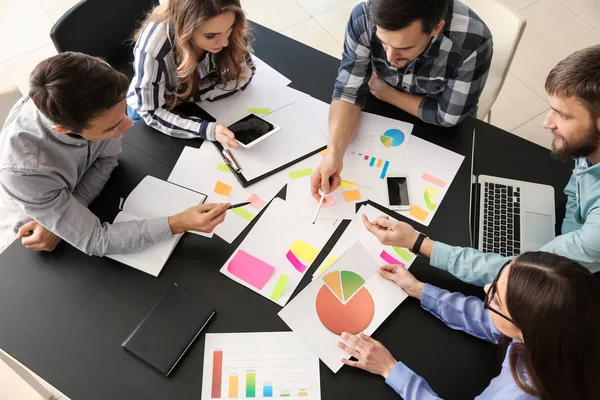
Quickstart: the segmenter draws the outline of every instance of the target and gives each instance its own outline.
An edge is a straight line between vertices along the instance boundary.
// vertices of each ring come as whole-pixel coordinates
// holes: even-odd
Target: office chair
[[[511,10],[499,0],[462,0],[462,2],[474,11],[486,24],[492,33],[494,45],[493,46],[494,53],[490,70],[486,85],[480,97],[478,107],[478,118],[484,120],[487,116],[487,122],[491,122],[491,109],[501,90],[525,28],[527,22],[516,12]]]
[[[148,11],[158,4],[159,0],[82,0],[70,9],[55,23],[50,32],[50,36],[58,52],[75,51],[104,58],[108,62],[116,69],[124,73],[131,79],[133,75],[133,69],[131,63],[133,56],[133,43],[131,39],[133,34]]]

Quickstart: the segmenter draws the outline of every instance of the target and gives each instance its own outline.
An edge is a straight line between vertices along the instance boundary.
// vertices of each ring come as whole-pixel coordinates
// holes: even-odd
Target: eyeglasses
[[[484,301],[484,308],[498,315],[511,323],[515,324],[513,320],[497,310],[491,307],[490,304],[491,300],[493,299],[497,292],[497,284],[500,276],[503,270],[512,260],[509,260],[503,265],[499,271],[497,276],[490,286],[485,296]]]

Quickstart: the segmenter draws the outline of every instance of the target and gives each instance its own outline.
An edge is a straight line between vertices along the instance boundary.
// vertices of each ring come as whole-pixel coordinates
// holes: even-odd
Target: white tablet
[[[228,129],[234,133],[236,139],[241,146],[245,148],[249,148],[279,131],[281,128],[253,114],[250,114],[227,127]]]

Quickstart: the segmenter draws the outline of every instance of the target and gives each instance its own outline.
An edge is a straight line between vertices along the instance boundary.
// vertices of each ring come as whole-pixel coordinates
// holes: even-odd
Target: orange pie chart
[[[347,332],[353,334],[357,334],[366,329],[373,319],[375,306],[372,296],[364,286],[365,280],[359,275],[350,271],[332,271],[323,278],[325,283],[320,289],[316,298],[316,308],[317,314],[322,324],[330,331],[338,335],[343,332]]]

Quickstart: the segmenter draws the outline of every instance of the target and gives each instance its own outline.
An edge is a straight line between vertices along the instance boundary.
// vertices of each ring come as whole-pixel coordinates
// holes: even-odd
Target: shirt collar
[[[45,127],[49,135],[50,136],[58,141],[68,145],[77,146],[83,146],[88,144],[88,140],[82,137],[76,137],[65,134],[58,133],[51,128],[56,124],[50,120],[42,113],[38,109],[38,112],[41,124]]]

